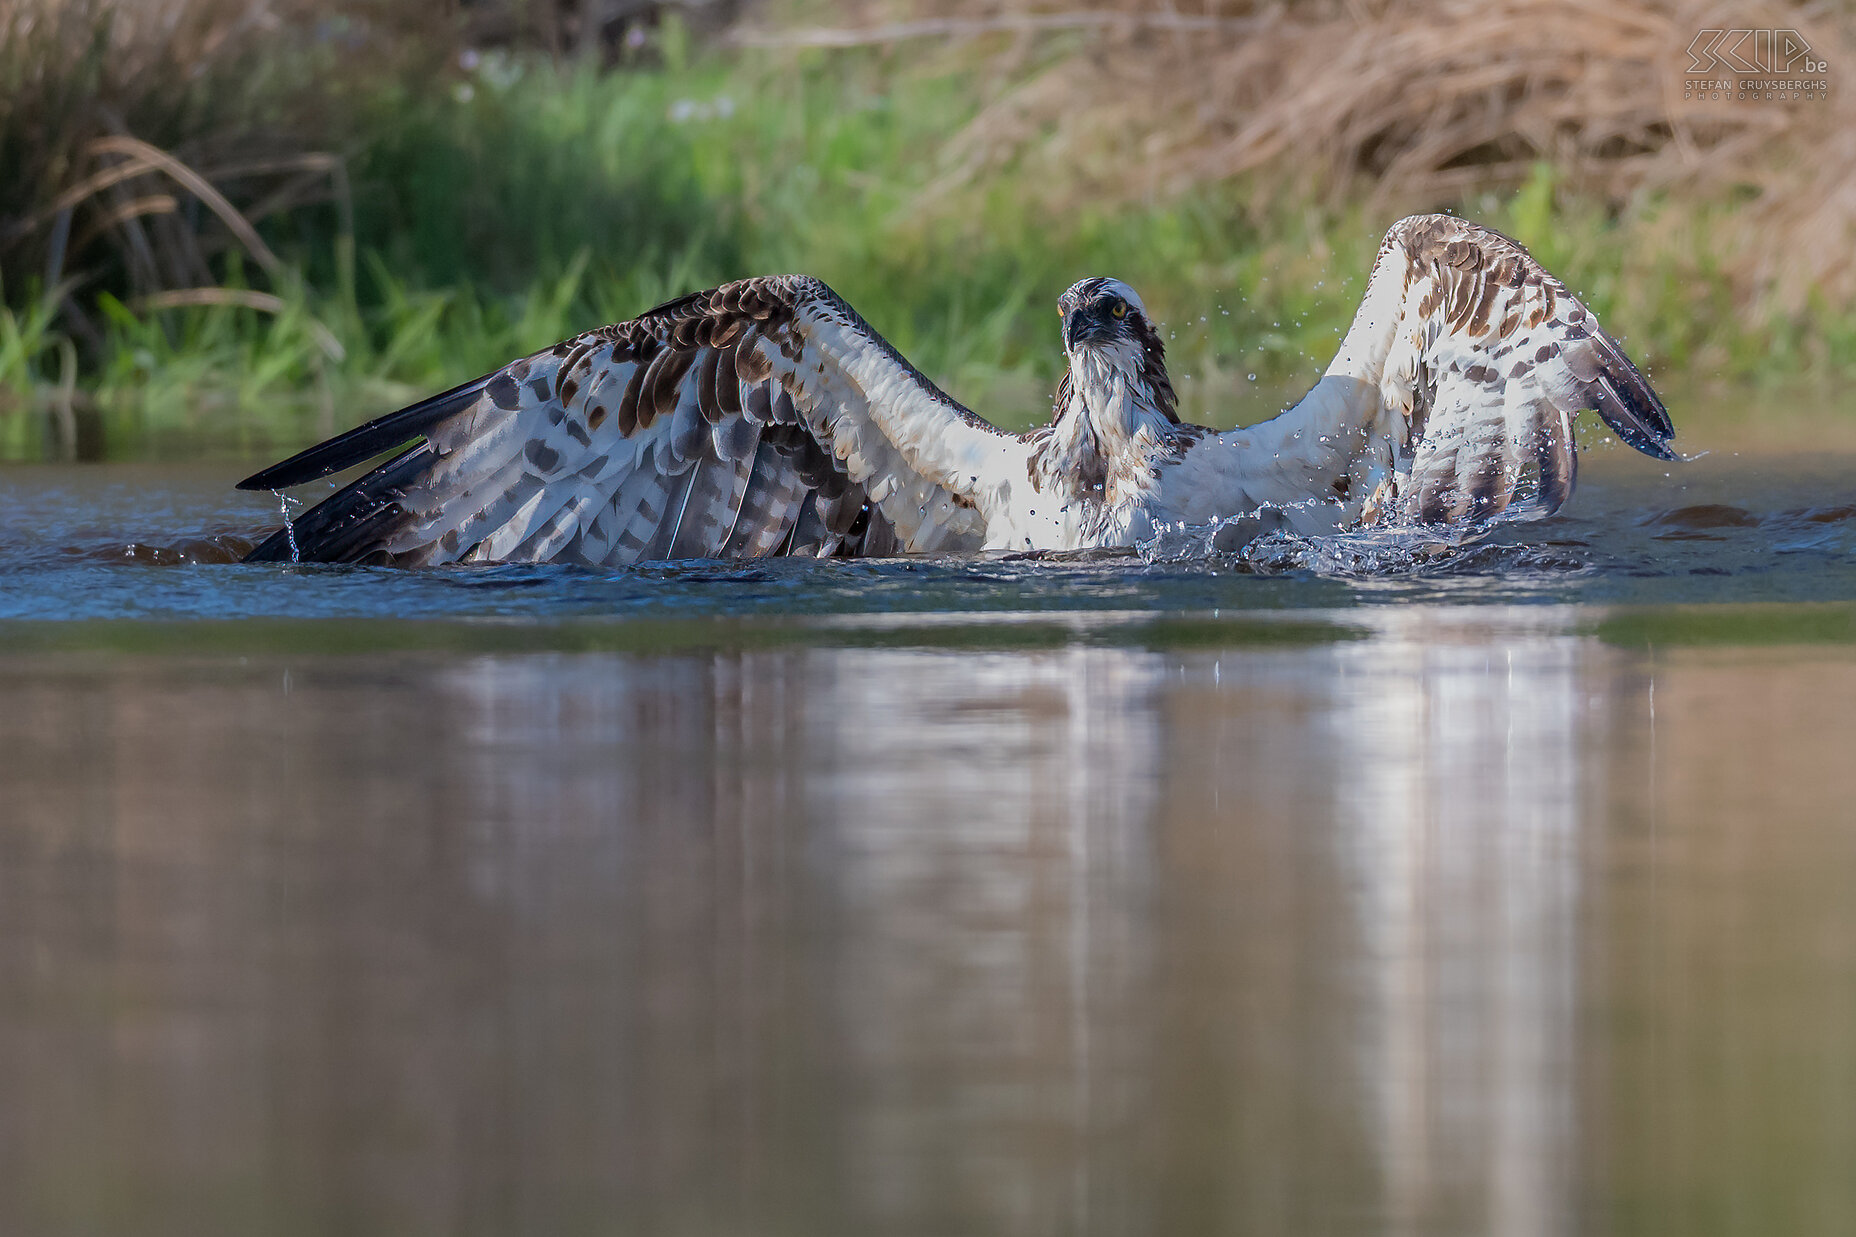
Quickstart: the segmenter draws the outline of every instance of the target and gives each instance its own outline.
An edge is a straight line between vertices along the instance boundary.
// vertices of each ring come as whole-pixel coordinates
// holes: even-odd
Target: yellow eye
[[[1127,306],[1125,302],[1121,301],[1117,301],[1111,308],[1111,313],[1114,318],[1121,319],[1125,317],[1127,312]]]

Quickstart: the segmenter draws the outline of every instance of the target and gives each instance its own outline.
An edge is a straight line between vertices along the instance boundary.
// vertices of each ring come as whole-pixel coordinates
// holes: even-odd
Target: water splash
[[[1213,559],[1236,551],[1263,536],[1280,531],[1290,530],[1308,534],[1336,527],[1345,520],[1344,510],[1338,501],[1317,498],[1291,504],[1263,505],[1201,524],[1159,522],[1150,536],[1136,545],[1136,552],[1149,566],[1162,562],[1188,563]]]
[[[300,563],[300,549],[294,531],[293,505],[301,505],[280,491],[273,491],[278,500],[290,549],[290,562]]]
[[[1245,566],[1257,574],[1272,575],[1300,571],[1319,575],[1354,578],[1403,574],[1449,565],[1486,536],[1485,530],[1406,526],[1393,526],[1309,536],[1285,532],[1270,533],[1245,545],[1239,553]]]
[[[1327,577],[1361,578],[1463,571],[1579,571],[1591,566],[1583,556],[1564,548],[1490,541],[1498,533],[1538,518],[1538,512],[1523,504],[1483,521],[1445,527],[1410,523],[1348,529],[1336,527],[1346,519],[1340,503],[1312,500],[1278,507],[1266,506],[1202,524],[1162,524],[1136,550],[1149,567],[1160,563],[1224,565],[1261,576],[1301,572]]]

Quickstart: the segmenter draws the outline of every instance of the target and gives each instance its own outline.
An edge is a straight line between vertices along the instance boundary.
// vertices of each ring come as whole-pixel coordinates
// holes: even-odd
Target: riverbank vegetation
[[[1079,275],[1110,272],[1134,282],[1166,325],[1187,411],[1222,424],[1266,415],[1316,375],[1351,315],[1384,226],[1410,209],[1455,209],[1512,233],[1586,298],[1663,385],[1832,383],[1856,369],[1856,128],[1840,95],[1787,102],[1681,100],[1694,6],[1626,0],[1589,12],[1513,0],[1464,8],[1448,1],[1070,10],[945,4],[784,7],[350,3],[335,7],[224,0],[0,0],[0,456],[279,451],[685,290],[750,273],[797,269],[822,275],[934,378],[1005,423],[1041,420],[1060,361],[1050,304]],[[1856,47],[1842,27],[1780,4],[1767,25],[1803,29],[1815,49]]]

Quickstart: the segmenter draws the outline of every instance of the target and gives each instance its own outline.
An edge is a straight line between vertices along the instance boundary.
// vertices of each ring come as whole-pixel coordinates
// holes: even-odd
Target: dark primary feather
[[[399,503],[405,488],[430,462],[430,449],[421,444],[401,454],[278,530],[248,553],[244,562],[288,562],[303,557],[296,548],[306,544],[318,549],[313,561],[341,562],[360,561],[376,549],[380,537],[406,515]],[[295,457],[256,476],[261,479],[302,457]],[[338,463],[326,471],[309,473],[308,480],[351,465]],[[274,487],[241,483],[247,489]]]
[[[434,425],[473,404],[498,373],[476,379],[369,422],[301,452],[236,483],[240,490],[278,490],[306,483],[359,464],[427,433]]]
[[[1675,431],[1665,406],[1639,370],[1609,335],[1595,328],[1589,352],[1568,354],[1568,365],[1586,381],[1597,412],[1625,443],[1645,454],[1670,461],[1681,459],[1669,443]],[[1580,372],[1587,356],[1595,362],[1584,372]]]

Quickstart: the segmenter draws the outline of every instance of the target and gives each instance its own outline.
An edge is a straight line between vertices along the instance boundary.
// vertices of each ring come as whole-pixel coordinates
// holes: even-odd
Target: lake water
[[[408,572],[210,563],[277,516],[273,499],[230,491],[239,466],[0,469],[0,1234],[73,1234],[1849,1234],[1856,1217],[1856,456],[1719,456],[1673,468],[1598,452],[1567,514],[1385,574],[1358,542],[1277,546],[1249,560],[690,565],[605,573],[522,567]]]

